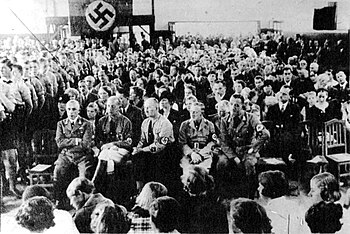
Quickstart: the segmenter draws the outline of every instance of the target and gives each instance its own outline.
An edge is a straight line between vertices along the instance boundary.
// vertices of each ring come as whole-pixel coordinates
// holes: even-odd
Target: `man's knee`
[[[218,171],[223,170],[228,167],[229,163],[229,159],[224,155],[219,155],[218,158],[217,164],[216,166]]]

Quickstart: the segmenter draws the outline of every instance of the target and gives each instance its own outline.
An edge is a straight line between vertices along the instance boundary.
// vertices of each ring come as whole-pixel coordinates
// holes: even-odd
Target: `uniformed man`
[[[25,83],[29,83],[34,87],[36,98],[37,96],[37,108],[33,108],[35,109],[33,110],[40,111],[43,106],[45,102],[45,88],[43,85],[36,76],[35,74],[37,74],[37,69],[34,68],[34,63],[27,61],[24,65],[24,70],[23,79]]]
[[[119,164],[125,161],[125,160],[132,150],[132,124],[129,119],[120,113],[121,103],[119,97],[113,96],[108,98],[106,106],[106,115],[100,119],[96,127],[96,145],[101,151],[98,157],[99,161],[92,181],[93,181],[98,191],[109,197],[108,192],[112,191],[115,186],[110,183],[104,183],[107,174],[114,174],[115,170],[115,165]],[[113,196],[113,193],[109,194]]]
[[[57,96],[58,89],[58,85],[57,78],[50,70],[49,63],[47,59],[45,58],[40,58],[39,61],[39,79],[44,80],[46,81],[44,82],[48,82],[50,83],[50,87],[52,87],[52,96],[55,97]]]
[[[135,166],[135,178],[137,182],[137,189],[141,190],[145,182],[154,181],[162,182],[165,186],[169,187],[163,182],[167,182],[168,177],[172,176],[172,162],[173,158],[169,157],[171,150],[171,145],[175,140],[173,134],[173,126],[167,118],[159,114],[159,104],[157,99],[153,98],[148,98],[144,104],[144,109],[147,117],[143,122],[141,126],[141,138],[138,144],[134,149],[132,154],[134,155],[133,159]]]
[[[184,157],[183,157],[181,165],[185,171],[190,164],[198,164],[203,167],[207,169],[211,168],[212,159],[211,150],[217,138],[215,134],[215,128],[213,123],[203,117],[203,109],[202,111],[203,104],[198,102],[194,102],[190,108],[190,112],[191,118],[183,122],[180,127],[179,138],[179,142],[182,148],[183,153]]]
[[[54,86],[51,80],[46,76],[40,74],[39,71],[39,63],[37,60],[34,60],[30,61],[30,75],[32,78],[36,77],[40,81],[43,86],[45,91],[45,95],[48,96],[54,97]]]
[[[220,139],[221,143],[221,147],[223,154],[220,155],[217,163],[218,181],[226,180],[227,173],[230,173],[232,164],[236,169],[243,168],[243,175],[247,179],[248,185],[248,194],[249,198],[254,198],[254,195],[257,188],[257,181],[255,169],[255,165],[257,162],[257,155],[260,149],[269,138],[269,132],[261,123],[257,117],[243,110],[244,99],[243,96],[235,94],[230,99],[232,114],[228,118],[221,121],[221,134]]]
[[[11,81],[10,87],[13,92],[15,96],[16,103],[16,107],[14,112],[12,116],[16,133],[17,148],[18,154],[18,159],[19,167],[18,174],[21,178],[21,180],[27,180],[27,177],[25,171],[32,164],[31,159],[26,153],[25,142],[25,133],[27,126],[28,120],[33,108],[33,104],[30,91],[26,84],[23,82],[22,77],[23,69],[21,65],[16,64],[12,66],[12,78],[8,81]]]
[[[34,124],[40,129],[46,128],[48,129],[52,128],[52,124],[51,120],[54,118],[52,114],[54,113],[54,109],[56,108],[55,100],[54,99],[55,95],[54,90],[54,86],[58,83],[54,84],[54,80],[50,78],[44,74],[42,69],[39,69],[39,62],[36,60],[32,60],[30,63],[30,73],[31,79],[32,81],[37,79],[42,85],[44,92],[45,98],[45,102],[39,105],[41,109],[41,111],[37,113],[35,113],[35,115],[39,115],[34,120]],[[36,120],[40,119],[40,121]],[[35,123],[35,121],[37,122],[39,123]]]
[[[16,188],[16,181],[17,159],[17,152],[15,144],[15,137],[13,125],[11,118],[11,114],[15,109],[15,98],[11,89],[11,85],[7,83],[8,79],[11,75],[11,64],[8,60],[4,60],[0,62],[0,110],[1,114],[0,123],[0,142],[1,164],[3,164],[5,169],[6,177],[9,182],[9,194],[15,196],[20,197],[20,193]]]
[[[60,153],[59,152],[58,158],[55,163],[54,176],[54,186],[55,198],[58,202],[59,207],[65,206],[65,194],[64,192],[70,182],[74,177],[74,173],[78,168],[79,172],[79,176],[83,176],[87,178],[91,178],[93,173],[92,169],[91,156],[92,127],[89,121],[79,116],[80,107],[78,101],[74,100],[69,100],[66,105],[67,114],[68,118],[63,120],[59,121],[57,125],[56,138],[57,145]]]

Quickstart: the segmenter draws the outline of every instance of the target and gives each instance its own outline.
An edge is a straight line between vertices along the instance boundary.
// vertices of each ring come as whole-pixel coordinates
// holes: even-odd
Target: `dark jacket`
[[[142,110],[134,105],[130,104],[128,108],[124,114],[131,122],[132,124],[133,133],[132,136],[132,142],[133,140],[132,146],[136,146],[140,139],[141,133],[141,125],[144,119],[143,115],[142,114]]]
[[[97,95],[93,93],[89,93],[86,98],[83,99],[82,95],[80,95],[79,99],[80,107],[81,107],[80,111],[80,115],[85,118],[87,118],[87,110],[86,112],[87,107],[89,104],[90,103],[95,101],[98,100],[98,96]]]

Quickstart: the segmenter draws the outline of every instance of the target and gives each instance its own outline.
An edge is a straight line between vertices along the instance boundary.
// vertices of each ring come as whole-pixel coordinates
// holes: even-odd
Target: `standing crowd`
[[[317,40],[308,40],[299,36],[285,40],[281,35],[268,33],[231,40],[201,40],[195,37],[182,37],[173,42],[159,38],[154,47],[143,37],[141,43],[127,47],[119,40],[105,42],[101,39],[53,40],[44,48],[34,40],[17,38],[0,41],[0,133],[1,169],[4,192],[22,199],[23,203],[16,216],[14,228],[35,232],[49,232],[64,226],[62,220],[73,225],[65,227],[68,233],[170,232],[177,233],[288,233],[323,232],[330,233],[349,228],[339,220],[347,218],[349,202],[347,197],[343,206],[339,203],[340,193],[338,181],[328,172],[316,175],[310,181],[311,204],[307,207],[297,202],[298,187],[287,181],[307,181],[306,161],[312,157],[304,151],[303,120],[316,126],[334,118],[344,120],[346,128],[350,130],[350,87],[344,66],[348,50],[341,40],[333,44],[327,39],[322,47]],[[58,155],[54,163],[52,200],[48,191],[36,185],[29,186],[22,195],[15,186],[18,181],[28,183],[27,172],[33,166],[35,153],[42,140],[37,133],[46,130],[54,132]],[[262,157],[277,157],[282,159],[287,167],[284,171],[262,171],[258,161]],[[63,211],[73,207],[76,211],[71,222]]]

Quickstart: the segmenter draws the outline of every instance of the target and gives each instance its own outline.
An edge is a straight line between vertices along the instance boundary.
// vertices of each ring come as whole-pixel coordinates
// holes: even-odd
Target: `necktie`
[[[195,121],[194,124],[195,122],[195,127],[197,130],[198,131],[199,130],[200,122],[201,121]]]
[[[239,116],[235,116],[233,119],[234,123],[233,121],[233,127],[236,128],[237,128],[240,122],[240,120]]]
[[[151,120],[148,127],[148,143],[149,145],[153,143],[154,141],[153,126],[153,124]]]
[[[285,105],[282,105],[281,110],[282,114],[285,110]]]

